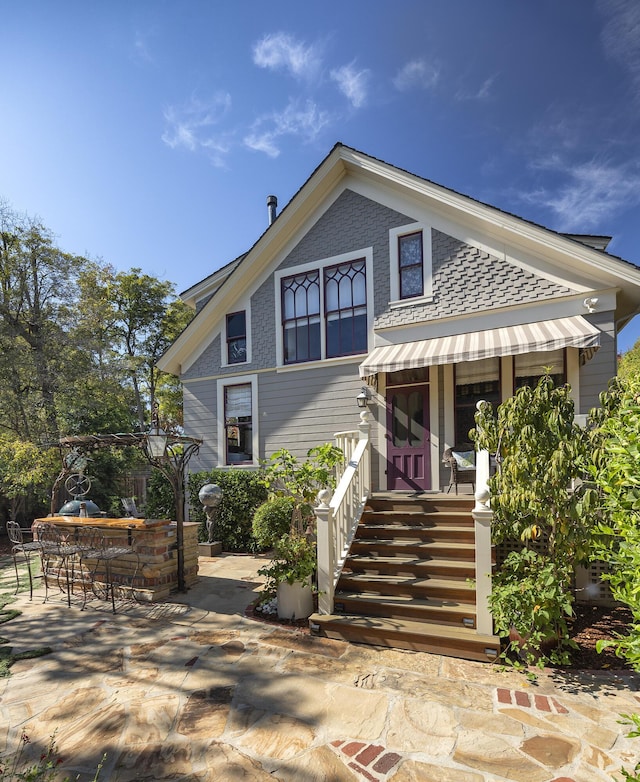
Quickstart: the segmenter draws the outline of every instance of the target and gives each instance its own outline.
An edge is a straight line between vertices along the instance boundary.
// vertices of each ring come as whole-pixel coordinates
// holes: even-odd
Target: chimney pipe
[[[269,225],[272,225],[275,220],[277,216],[276,209],[277,211],[277,197],[274,195],[270,195],[267,197],[268,217],[269,221]]]

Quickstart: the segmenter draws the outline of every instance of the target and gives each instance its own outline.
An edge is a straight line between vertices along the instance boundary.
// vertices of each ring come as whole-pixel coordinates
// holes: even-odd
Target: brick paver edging
[[[565,715],[569,713],[567,709],[563,706],[554,698],[535,693],[531,694],[523,691],[513,690],[509,690],[502,688],[497,688],[497,701],[499,705],[509,705],[532,709],[553,714],[561,714]]]
[[[383,782],[400,761],[402,756],[394,752],[387,751],[383,746],[359,741],[342,740],[331,741],[331,746],[338,754],[348,767],[356,772],[369,782]]]

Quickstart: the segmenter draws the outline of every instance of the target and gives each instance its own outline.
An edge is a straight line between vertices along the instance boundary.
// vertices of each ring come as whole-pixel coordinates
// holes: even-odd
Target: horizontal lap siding
[[[259,375],[260,437],[261,456],[267,456],[282,448],[286,448],[299,458],[303,458],[311,447],[333,441],[335,432],[356,430],[359,422],[359,410],[355,400],[363,385],[358,376],[358,363],[351,365],[330,366],[293,372],[267,373]],[[375,441],[375,426],[372,426],[373,446],[377,448]],[[377,468],[377,460],[373,458],[374,472]],[[377,478],[374,473],[374,485]]]
[[[591,408],[600,406],[599,394],[607,389],[609,381],[614,377],[617,371],[617,363],[615,329],[612,311],[592,315],[587,318],[591,323],[601,330],[600,347],[586,364],[580,368],[580,413],[588,413]]]
[[[212,380],[203,381],[183,385],[184,407],[184,428],[187,435],[202,439],[203,443],[197,456],[193,458],[190,464],[190,471],[197,471],[210,469],[217,464],[216,452],[217,442],[216,407],[216,381]]]

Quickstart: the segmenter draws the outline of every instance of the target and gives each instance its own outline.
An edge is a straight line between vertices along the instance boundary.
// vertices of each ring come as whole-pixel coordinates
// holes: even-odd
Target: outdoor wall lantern
[[[363,386],[361,391],[356,398],[357,406],[362,409],[366,409],[371,402],[371,393],[369,389],[365,386]]]

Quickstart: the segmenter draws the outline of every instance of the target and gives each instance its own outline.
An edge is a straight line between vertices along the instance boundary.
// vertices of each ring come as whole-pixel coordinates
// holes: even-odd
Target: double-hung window
[[[280,277],[280,308],[282,327],[282,358],[284,365],[364,353],[367,349],[368,318],[367,303],[367,257],[341,260],[345,257],[340,255],[338,264],[328,261],[316,268],[305,267],[301,272]]]
[[[247,361],[247,354],[246,313],[244,310],[226,315],[227,364],[232,364],[243,363]]]
[[[252,463],[253,459],[252,393],[252,383],[237,384],[224,387],[224,430],[225,464]]]

